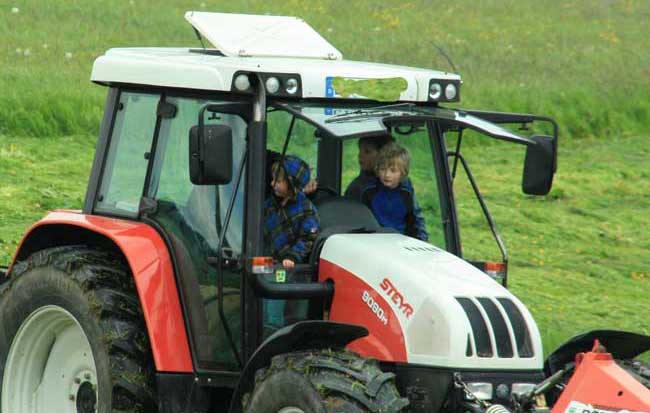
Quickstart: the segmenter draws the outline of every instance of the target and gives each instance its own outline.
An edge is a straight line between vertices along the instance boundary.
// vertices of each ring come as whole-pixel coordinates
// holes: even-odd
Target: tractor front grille
[[[474,354],[479,357],[486,358],[494,357],[503,358],[512,358],[516,355],[521,358],[530,358],[534,356],[530,333],[523,316],[515,304],[509,298],[467,297],[456,297],[457,302],[461,305],[471,326],[472,334],[468,339],[466,355],[470,356]]]

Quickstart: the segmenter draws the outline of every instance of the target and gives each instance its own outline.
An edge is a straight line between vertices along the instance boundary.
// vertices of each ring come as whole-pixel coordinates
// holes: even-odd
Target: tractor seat
[[[328,237],[335,234],[356,233],[394,232],[393,229],[381,227],[368,207],[362,203],[354,199],[347,197],[329,197],[324,199],[315,201],[316,206],[320,220],[319,225],[319,232],[310,256],[309,263],[312,265],[316,265],[324,244]]]
[[[381,228],[371,211],[366,205],[354,199],[347,197],[329,197],[315,202],[320,220],[320,227],[321,231],[334,226],[340,226],[354,228],[364,228],[369,231],[373,231]]]

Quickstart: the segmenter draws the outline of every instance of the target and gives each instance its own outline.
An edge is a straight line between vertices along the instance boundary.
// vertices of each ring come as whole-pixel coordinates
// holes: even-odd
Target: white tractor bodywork
[[[392,313],[398,317],[404,337],[408,363],[462,369],[488,370],[493,369],[522,370],[542,370],[543,354],[540,335],[534,320],[523,304],[506,289],[487,275],[470,264],[449,253],[422,241],[399,234],[341,234],[331,236],[325,243],[320,258],[339,266],[368,284],[392,306]],[[487,329],[487,337],[470,322],[469,314],[459,302],[470,300],[477,310]],[[517,323],[508,313],[507,303],[515,305],[525,324]],[[489,338],[491,356],[479,355],[480,341]],[[401,298],[397,305],[393,299],[392,288],[399,290]],[[400,305],[407,303],[412,309],[412,314],[400,310]],[[507,353],[508,342],[513,352],[508,358],[503,355]],[[389,279],[392,285],[387,290],[384,279]],[[471,351],[467,352],[469,338]],[[363,309],[364,305],[354,306]],[[498,314],[492,313],[495,308]]]

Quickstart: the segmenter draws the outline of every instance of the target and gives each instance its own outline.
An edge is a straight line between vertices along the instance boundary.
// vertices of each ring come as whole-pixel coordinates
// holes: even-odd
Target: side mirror
[[[189,147],[189,155],[190,177],[191,182],[196,185],[215,185],[226,184],[230,182],[232,178],[232,166],[233,162],[232,147],[232,132],[231,128],[225,125],[200,125],[191,127],[189,135],[190,142]]]
[[[557,149],[557,140],[550,136],[533,136],[529,138],[537,144],[528,146],[526,152],[522,184],[522,189],[525,194],[534,195],[547,195],[551,188],[554,174],[556,169]]]

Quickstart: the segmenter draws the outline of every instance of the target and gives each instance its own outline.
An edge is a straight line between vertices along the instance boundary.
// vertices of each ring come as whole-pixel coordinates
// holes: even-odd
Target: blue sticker
[[[334,97],[334,91],[332,85],[332,81],[333,77],[326,77],[326,81],[325,96],[328,97]],[[333,114],[333,109],[331,108],[324,108],[324,114],[329,116]]]
[[[332,81],[333,77],[326,77],[326,85],[325,96],[328,97],[334,97],[334,91],[332,85]]]

